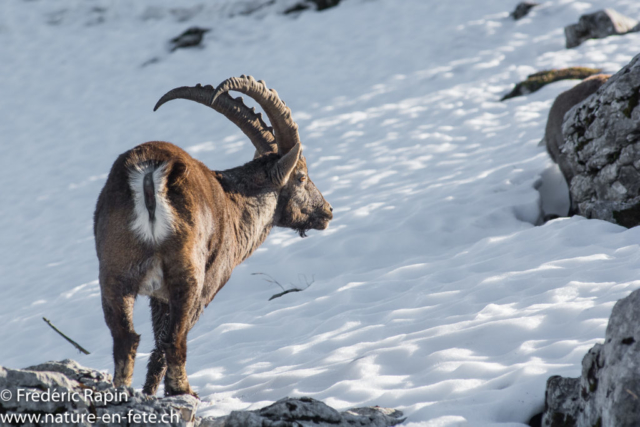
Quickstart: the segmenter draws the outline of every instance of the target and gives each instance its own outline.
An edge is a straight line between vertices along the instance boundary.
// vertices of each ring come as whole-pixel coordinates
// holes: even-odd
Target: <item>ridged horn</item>
[[[242,98],[232,98],[228,93],[214,98],[214,89],[211,85],[203,86],[199,84],[194,87],[187,86],[176,88],[163,95],[154,107],[154,112],[162,105],[170,100],[179,99],[184,99],[194,101],[212,108],[216,111],[222,114],[242,130],[243,133],[251,140],[257,151],[261,154],[269,152],[277,152],[277,147],[272,129],[263,121],[261,113],[256,113],[254,108],[250,108],[244,104]]]
[[[226,80],[217,87],[213,96],[213,101],[217,99],[230,91],[237,91],[246,94],[255,100],[264,110],[274,129],[276,142],[278,146],[279,153],[285,154],[300,141],[298,131],[298,127],[291,115],[291,111],[279,97],[277,93],[274,89],[268,89],[264,81],[256,81],[253,77],[243,75],[240,77],[233,77]]]

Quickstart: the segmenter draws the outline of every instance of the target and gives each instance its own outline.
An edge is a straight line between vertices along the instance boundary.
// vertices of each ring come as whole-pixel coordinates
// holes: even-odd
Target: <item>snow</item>
[[[630,0],[549,0],[516,23],[507,16],[517,2],[502,0],[439,2],[419,0],[346,0],[334,9],[285,16],[279,13],[294,2],[282,0],[249,16],[240,14],[257,1],[183,2],[179,11],[169,0],[17,1],[5,2],[0,19],[0,182],[2,186],[0,209],[0,365],[18,368],[54,359],[73,358],[90,367],[112,370],[110,334],[103,320],[92,229],[94,202],[117,155],[146,140],[174,141],[215,170],[233,167],[252,159],[253,148],[240,131],[215,112],[194,103],[174,101],[154,113],[151,109],[162,94],[178,85],[216,84],[233,75],[251,74],[277,89],[299,124],[311,178],[335,208],[330,228],[301,240],[293,230],[277,229],[253,256],[239,267],[190,333],[187,368],[190,382],[204,400],[199,415],[222,415],[238,409],[255,409],[285,396],[312,396],[340,409],[368,405],[398,408],[408,416],[406,426],[521,426],[542,409],[546,379],[552,375],[578,376],[584,352],[602,338],[614,302],[639,287],[640,231],[580,217],[561,218],[539,226],[541,193],[555,195],[544,204],[563,210],[557,171],[539,143],[553,98],[577,82],[559,81],[531,95],[498,102],[514,83],[537,70],[578,65],[615,72],[640,51],[640,33],[589,41],[574,50],[564,50],[563,26],[576,22],[580,14],[608,7],[632,17],[640,17],[640,4]],[[139,297],[135,312],[136,330],[142,334],[133,385],[141,388],[153,343],[147,297]],[[201,48],[168,52],[166,42],[192,25],[210,28]],[[42,321],[43,315],[92,353],[82,356]],[[282,289],[253,273],[266,273],[287,287],[310,287],[267,301]]]

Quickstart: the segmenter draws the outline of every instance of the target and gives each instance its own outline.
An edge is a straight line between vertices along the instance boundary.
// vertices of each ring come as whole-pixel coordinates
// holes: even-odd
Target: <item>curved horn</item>
[[[242,131],[251,141],[260,154],[268,152],[277,152],[277,148],[274,136],[271,128],[266,125],[262,118],[262,113],[255,113],[255,108],[250,108],[245,105],[241,97],[234,99],[228,94],[214,98],[214,88],[209,85],[203,87],[199,84],[194,87],[185,86],[174,89],[163,95],[154,107],[154,112],[162,105],[167,102],[174,99],[185,99],[197,102],[212,108],[226,117],[242,130]]]
[[[216,89],[213,96],[214,101],[230,91],[237,91],[245,94],[253,98],[265,111],[274,129],[276,141],[280,153],[285,154],[293,147],[300,142],[297,125],[291,116],[291,111],[279,97],[277,93],[274,89],[268,89],[264,81],[256,81],[253,77],[243,75],[240,77],[233,77],[226,80],[219,85]]]

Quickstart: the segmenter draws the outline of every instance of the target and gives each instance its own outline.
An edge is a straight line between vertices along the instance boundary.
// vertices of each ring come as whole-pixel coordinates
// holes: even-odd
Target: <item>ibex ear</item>
[[[297,164],[302,150],[300,143],[297,143],[290,151],[281,158],[271,171],[271,178],[273,183],[278,186],[284,186],[288,181],[290,176]]]

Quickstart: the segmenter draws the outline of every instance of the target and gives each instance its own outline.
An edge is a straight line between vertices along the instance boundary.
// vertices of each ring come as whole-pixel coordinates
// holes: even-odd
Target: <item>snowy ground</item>
[[[174,101],[153,114],[152,105],[170,88],[198,83],[215,85],[231,75],[250,74],[267,81],[291,107],[300,127],[312,178],[336,210],[330,229],[301,240],[292,230],[275,230],[260,250],[239,267],[190,334],[187,368],[191,383],[203,399],[201,415],[221,415],[236,409],[257,408],[285,396],[312,396],[340,409],[373,404],[404,410],[408,426],[521,426],[542,409],[546,378],[555,374],[578,376],[584,352],[602,338],[613,303],[639,287],[640,231],[584,218],[559,219],[535,228],[540,212],[540,175],[553,175],[547,153],[538,145],[553,98],[576,82],[558,82],[530,96],[498,102],[511,85],[537,70],[576,65],[599,67],[614,73],[640,51],[640,34],[589,41],[576,49],[564,50],[563,26],[576,22],[580,14],[607,7],[640,19],[640,3],[630,0],[549,0],[518,23],[507,18],[517,1],[346,0],[335,9],[292,17],[276,13],[291,2],[282,1],[251,16],[238,15],[251,1],[183,2],[191,10],[171,12],[171,1],[80,0],[32,1],[6,0],[0,14],[0,196],[0,365],[22,367],[52,359],[74,358],[86,366],[112,370],[111,339],[102,317],[92,230],[93,205],[116,155],[148,139],[177,143],[215,170],[235,166],[251,159],[253,147],[225,117],[194,103]],[[136,305],[136,328],[143,335],[133,386],[141,387],[152,340],[146,297]],[[165,42],[192,25],[209,26],[204,48],[167,53]],[[267,273],[288,287],[316,277],[309,289],[267,302],[280,289],[252,273]],[[43,315],[93,353],[81,356],[41,320]]]

